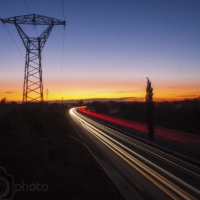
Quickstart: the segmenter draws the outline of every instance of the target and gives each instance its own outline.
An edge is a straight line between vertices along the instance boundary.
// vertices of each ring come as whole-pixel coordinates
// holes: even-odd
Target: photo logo
[[[14,183],[14,179],[12,175],[8,174],[4,168],[2,167],[0,167],[0,200],[10,200],[14,198],[14,194],[18,192],[44,192],[48,191],[48,185],[46,184],[40,184],[39,182],[35,183],[28,184],[23,181],[20,183]]]
[[[14,180],[13,176],[7,173],[6,170],[2,167],[0,167],[0,199],[2,200],[6,200],[13,199],[14,195]]]

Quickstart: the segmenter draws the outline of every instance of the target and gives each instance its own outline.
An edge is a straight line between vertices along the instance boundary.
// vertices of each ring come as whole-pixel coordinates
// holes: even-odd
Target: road
[[[72,124],[75,128],[81,139],[86,145],[103,168],[117,186],[124,196],[128,199],[200,199],[200,169],[193,165],[164,152],[163,152],[148,144],[143,143],[135,139],[123,134],[89,118],[80,113],[77,112],[76,108],[70,109],[70,114],[73,120]]]
[[[199,136],[168,129],[160,127],[155,126],[154,131],[155,129],[154,140],[154,144],[159,144],[175,150],[177,152],[184,153],[184,154],[194,158],[195,159],[199,159],[200,157],[200,138]],[[81,113],[85,114],[94,118],[114,125],[126,130],[130,133],[136,135],[137,135],[141,138],[143,138],[149,140],[148,137],[148,133],[147,126],[146,124],[128,120],[124,119],[117,118],[112,116],[105,115],[94,112],[91,112],[87,110],[83,107],[82,107],[78,109]]]

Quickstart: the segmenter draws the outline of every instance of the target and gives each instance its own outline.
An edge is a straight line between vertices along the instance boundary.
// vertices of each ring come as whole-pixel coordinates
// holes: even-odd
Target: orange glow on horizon
[[[44,96],[44,101],[58,101],[64,100],[62,101],[71,100],[78,100],[83,99],[81,100],[98,99],[111,99],[115,100],[120,99],[124,101],[145,101],[145,93],[141,96],[135,96],[119,95],[111,94],[113,93],[107,94],[95,95],[95,94],[90,96],[89,94],[88,96],[77,94],[68,95],[64,93],[63,92],[62,96],[56,95],[49,95],[48,99],[46,99],[45,93]],[[164,101],[176,101],[180,100],[189,99],[199,98],[198,94],[194,97],[186,97],[172,96],[167,96],[160,94],[162,95],[156,95],[154,96],[154,100],[155,102]],[[22,100],[22,93],[18,93],[16,94],[10,94],[0,95],[0,100],[4,98],[6,98],[8,102],[14,101],[21,102]]]
[[[44,101],[68,100],[75,100],[102,99],[121,99],[124,101],[145,101],[146,89],[146,81],[131,82],[129,80],[122,82],[123,81],[103,82],[97,80],[97,82],[93,82],[88,80],[80,80],[76,82],[75,80],[69,80],[68,82],[64,80],[60,87],[59,82],[55,83],[55,81],[51,88],[48,83],[44,83],[44,88],[43,93]],[[172,86],[166,83],[160,86],[156,81],[151,84],[154,90],[154,101],[171,101],[178,100],[191,99],[198,98],[200,95],[198,91],[200,91],[200,85],[178,86]],[[22,101],[22,87],[19,83],[13,86],[4,84],[0,84],[0,100],[5,98],[9,101]],[[48,99],[46,92],[48,88]]]

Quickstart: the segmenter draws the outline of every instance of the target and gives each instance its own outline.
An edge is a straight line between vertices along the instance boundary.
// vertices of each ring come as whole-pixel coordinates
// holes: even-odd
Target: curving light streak
[[[172,165],[181,170],[196,178],[200,179],[200,174],[195,173],[195,172],[184,167],[181,164],[186,164],[189,167],[194,169],[195,167],[196,171],[200,171],[200,169],[197,167],[189,163],[179,159],[171,155],[170,155],[158,150],[151,146],[145,144],[134,139],[130,137],[120,133],[95,121],[80,114],[74,110],[75,113],[83,119],[92,124],[96,127],[100,128],[100,129],[105,131],[111,135],[118,138],[123,141],[128,143],[135,147],[152,155],[157,158],[161,159],[165,162]],[[175,160],[181,163],[180,165],[170,160]]]
[[[195,199],[195,198],[162,176],[146,165],[145,162],[149,164],[153,167],[162,172],[176,181],[195,192],[200,195],[200,191],[195,188],[189,185],[173,175],[158,166],[136,153],[131,150],[114,139],[104,133],[84,120],[76,114],[74,113],[75,109],[71,109],[70,114],[76,121],[80,122],[83,126],[84,127],[107,146],[116,153],[133,167],[141,173],[151,181],[170,196],[177,199],[178,197],[174,195],[177,194],[180,196],[185,199]],[[131,155],[132,154],[140,158],[143,162],[140,161]],[[172,191],[176,194],[171,194],[173,193],[170,191]]]
[[[137,153],[136,153],[120,143],[109,136],[96,128],[96,127],[91,126],[88,122],[87,124],[83,124],[91,127],[103,135],[110,140],[111,140],[116,143],[120,146],[124,148],[128,151],[137,156],[138,157],[139,157],[144,161],[150,164],[159,170],[166,174],[180,183],[184,185],[192,190],[196,192],[200,192],[183,181],[179,179],[173,175],[169,173],[153,163],[143,157]]]
[[[120,125],[124,126],[137,130],[147,133],[148,132],[146,124],[131,121],[114,117],[109,116],[102,114],[85,110],[82,106],[81,108],[78,108],[79,111],[85,114],[107,121]],[[176,131],[159,127],[155,127],[155,134],[165,138],[185,143],[188,141],[196,143],[200,143],[200,137],[196,136],[194,136]]]

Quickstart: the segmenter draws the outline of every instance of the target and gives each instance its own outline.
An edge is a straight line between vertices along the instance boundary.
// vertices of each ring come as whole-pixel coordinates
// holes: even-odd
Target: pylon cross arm
[[[64,25],[64,27],[66,22],[64,21],[53,18],[48,17],[40,15],[34,14],[29,14],[31,15],[27,15],[17,16],[13,17],[4,19],[0,19],[5,25],[5,23],[16,24],[14,23],[20,24],[37,25]]]

